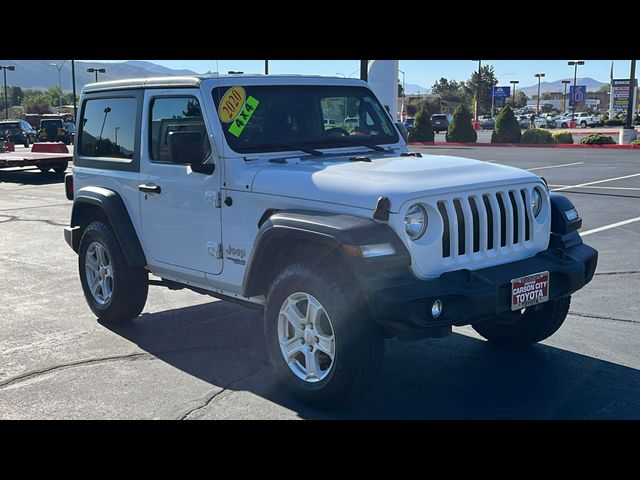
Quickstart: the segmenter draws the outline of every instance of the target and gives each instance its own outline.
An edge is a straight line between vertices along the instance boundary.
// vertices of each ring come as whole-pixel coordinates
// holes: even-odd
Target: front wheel
[[[268,295],[265,311],[265,336],[270,359],[279,379],[292,394],[304,403],[321,408],[334,408],[353,403],[364,395],[374,380],[382,359],[384,348],[384,340],[376,325],[369,319],[362,303],[353,292],[353,285],[340,281],[340,276],[318,271],[302,264],[287,266],[276,278]]]
[[[588,128],[587,127],[587,123],[586,121],[582,121],[580,124],[582,129]]]
[[[490,343],[505,347],[517,347],[539,342],[553,335],[562,325],[569,311],[571,297],[567,297],[560,300],[545,303],[537,309],[533,307],[526,308],[519,315],[511,316],[502,319],[497,317],[471,326]]]
[[[109,226],[102,222],[97,221],[88,225],[81,238],[79,250],[79,273],[84,294],[91,311],[102,321],[111,323],[128,321],[137,317],[142,311],[146,302],[148,291],[148,273],[144,268],[134,267],[127,264],[118,242]]]
[[[60,174],[65,173],[68,167],[68,162],[64,162],[64,163],[57,165],[53,167],[54,172]]]
[[[29,139],[26,135],[23,143],[23,145],[25,148],[29,148],[30,144]]]

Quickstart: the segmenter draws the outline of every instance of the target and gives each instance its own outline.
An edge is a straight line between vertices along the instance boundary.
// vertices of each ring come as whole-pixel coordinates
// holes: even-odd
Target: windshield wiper
[[[316,156],[322,156],[325,154],[318,150],[308,147],[303,146],[298,144],[279,144],[277,145],[268,145],[268,147],[274,149],[283,148],[297,150]]]
[[[350,139],[354,137],[336,137],[337,138],[312,140],[304,142],[310,144],[339,143],[344,145],[353,146],[361,146],[366,147],[375,151],[382,152],[386,151],[385,148],[378,145],[361,141],[355,141]],[[345,139],[349,138],[349,140]]]

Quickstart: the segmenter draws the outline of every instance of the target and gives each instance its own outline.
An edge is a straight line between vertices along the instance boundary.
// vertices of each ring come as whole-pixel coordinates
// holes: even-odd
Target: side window
[[[81,130],[78,149],[81,155],[87,157],[105,157],[132,160],[134,155],[134,151],[136,128],[137,100],[133,98],[115,98],[90,99],[85,102],[82,119],[80,126]]]
[[[169,137],[172,132],[200,132],[202,140],[202,162],[210,155],[211,149],[199,102],[195,97],[189,96],[182,97],[160,97],[153,99],[151,105],[150,124],[150,153],[151,161],[162,163],[170,162],[169,153]]]

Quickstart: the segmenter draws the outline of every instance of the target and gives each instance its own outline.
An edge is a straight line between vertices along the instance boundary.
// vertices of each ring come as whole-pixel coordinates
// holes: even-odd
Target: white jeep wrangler
[[[144,308],[149,285],[182,288],[263,309],[267,348],[274,367],[284,384],[301,400],[322,407],[342,405],[361,396],[373,379],[383,354],[384,338],[412,339],[445,336],[453,326],[472,325],[482,336],[498,345],[515,346],[541,341],[557,331],[567,314],[571,294],[592,280],[598,252],[583,243],[577,231],[582,222],[569,199],[549,192],[542,178],[519,169],[468,159],[410,153],[395,124],[364,81],[340,78],[231,75],[159,78],[98,83],[86,86],[82,92],[73,173],[64,180],[68,197],[74,201],[70,225],[65,231],[66,242],[79,254],[79,273],[86,300],[101,322],[134,320]]]

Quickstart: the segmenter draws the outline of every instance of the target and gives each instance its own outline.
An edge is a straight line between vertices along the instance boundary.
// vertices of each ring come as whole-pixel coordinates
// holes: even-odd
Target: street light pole
[[[481,60],[476,60],[478,61],[478,77],[477,90],[475,106],[475,110],[474,114],[476,123],[478,121],[479,105],[480,101],[481,81]]]
[[[265,62],[264,65],[265,75],[268,75],[269,73],[269,61],[267,60],[263,61]]]
[[[578,65],[583,65],[586,63],[583,61],[569,61],[568,64],[570,66],[574,66],[574,80],[573,84],[574,88],[574,96],[575,98],[575,93],[577,81],[577,71]],[[572,121],[575,115],[576,102],[574,97],[572,100]]]
[[[75,70],[75,64],[74,60],[71,60],[72,76],[72,92],[73,96],[74,114],[74,124],[77,120],[77,110],[76,95],[76,91]]]
[[[538,74],[534,74],[534,77],[538,78],[537,103],[536,112],[539,116],[540,110],[540,92],[541,78],[545,76],[545,74],[543,73],[536,73]]]
[[[59,79],[59,86],[61,93],[60,92],[59,103],[59,107],[62,107],[62,95],[61,76],[61,70],[66,62],[66,60],[64,60],[60,66],[60,67],[55,63],[50,63],[50,67],[51,66],[55,67],[58,71]]]
[[[95,73],[95,78],[96,84],[98,81],[98,73],[106,73],[106,69],[104,68],[89,68],[88,67],[87,72],[91,73]]]
[[[5,107],[5,117],[8,121],[9,118],[8,113],[8,102],[7,83],[7,79],[6,74],[7,70],[10,71],[15,71],[15,66],[0,66],[0,67],[3,71],[4,77],[4,85]]]

